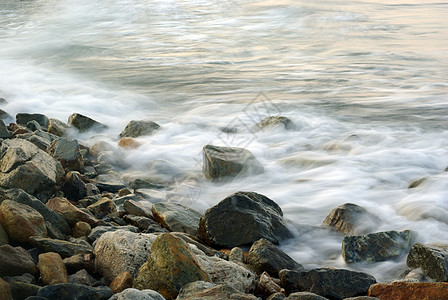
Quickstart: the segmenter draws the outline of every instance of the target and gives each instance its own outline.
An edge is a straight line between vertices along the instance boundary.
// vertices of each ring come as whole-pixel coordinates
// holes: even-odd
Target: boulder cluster
[[[75,130],[82,132],[104,130],[107,126],[80,114],[71,114],[67,123],[38,114],[21,113],[16,116],[16,122],[7,126],[0,119],[0,299],[48,299],[110,299],[114,300],[135,299],[196,299],[377,299],[425,299],[420,295],[433,295],[433,299],[445,299],[448,287],[448,249],[442,245],[412,244],[412,231],[370,233],[371,228],[364,226],[366,220],[376,221],[377,217],[355,204],[346,204],[335,209],[324,221],[324,225],[346,234],[342,242],[342,255],[347,263],[363,262],[368,263],[392,259],[408,253],[408,266],[412,269],[422,268],[418,278],[411,271],[406,280],[389,283],[377,283],[372,275],[346,269],[324,268],[306,269],[276,246],[293,236],[284,219],[282,210],[273,200],[256,192],[239,191],[228,196],[202,214],[179,203],[167,201],[159,190],[168,188],[169,182],[155,182],[142,177],[125,182],[115,179],[110,144],[98,142],[89,147],[68,136]],[[204,159],[203,176],[213,182],[265,171],[249,150],[205,145],[203,151]],[[124,148],[138,147],[137,136],[154,134],[161,127],[152,121],[131,121],[119,136],[119,145]],[[286,129],[297,128],[285,117],[274,117],[258,124],[257,128],[280,124]],[[365,235],[349,235],[364,231]]]

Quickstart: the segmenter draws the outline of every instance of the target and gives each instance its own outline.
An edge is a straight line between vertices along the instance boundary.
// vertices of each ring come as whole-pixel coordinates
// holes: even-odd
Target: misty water
[[[108,125],[110,129],[100,134],[71,134],[88,145],[102,139],[116,145],[118,135],[130,120],[148,119],[161,124],[161,130],[152,136],[137,138],[143,145],[135,150],[116,150],[121,179],[126,181],[137,176],[165,180],[188,177],[195,178],[193,192],[187,188],[182,203],[202,212],[238,190],[261,192],[279,204],[295,237],[279,246],[306,268],[326,266],[366,271],[381,281],[392,280],[406,268],[405,257],[374,264],[345,264],[340,253],[343,235],[321,228],[322,220],[336,206],[349,202],[361,205],[381,218],[372,231],[412,229],[418,242],[447,242],[448,225],[448,110],[448,1],[395,1],[391,0],[319,1],[286,0],[282,1],[145,0],[0,0],[0,96],[9,102],[1,108],[13,116],[20,112],[36,112],[65,121],[72,112],[82,113]],[[210,183],[202,177],[202,147],[207,144],[248,148],[265,167],[264,174],[242,177],[225,184]],[[280,128],[259,132],[253,132],[253,125],[269,115],[281,115],[290,118],[297,126],[297,130],[290,131]],[[418,188],[408,189],[409,183],[421,178],[427,178]],[[229,135],[219,130],[223,127],[237,128],[239,133]]]

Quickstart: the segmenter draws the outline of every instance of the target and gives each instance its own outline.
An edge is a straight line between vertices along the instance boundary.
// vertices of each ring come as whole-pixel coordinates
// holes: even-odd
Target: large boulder
[[[155,220],[161,224],[164,227],[171,231],[182,232],[190,234],[194,236],[198,236],[198,228],[201,215],[200,213],[190,208],[184,206],[180,204],[171,203],[167,202],[160,202],[158,203],[154,203],[151,210]]]
[[[283,214],[281,209],[274,201],[263,195],[253,192],[238,192],[229,196],[214,206],[208,209],[202,216],[199,223],[199,234],[201,238],[209,244],[229,248],[242,245],[249,245],[258,240],[264,238],[273,243],[277,244],[282,240],[292,237],[291,233],[286,226],[283,220]]]
[[[0,185],[4,188],[19,188],[43,200],[48,199],[51,195],[57,191],[63,181],[64,175],[64,171],[60,163],[48,154],[30,142],[20,139],[3,140],[0,150]]]
[[[438,281],[448,281],[448,244],[429,244],[427,245],[419,243],[415,243],[412,247],[409,252],[407,259],[407,266],[413,268],[421,268],[423,272],[426,276],[430,277]]]
[[[232,147],[221,147],[210,145],[203,146],[203,167],[202,171],[205,177],[213,181],[225,181],[238,176],[261,174],[265,170],[260,163],[253,155],[250,151],[242,148]]]
[[[346,203],[337,207],[331,211],[329,215],[325,218],[323,222],[324,226],[330,227],[337,231],[350,235],[357,234],[362,234],[369,233],[376,228],[379,221],[379,218],[369,212],[364,208],[358,205],[351,203]]]
[[[39,272],[30,254],[26,250],[21,247],[13,247],[9,245],[0,246],[0,277],[9,276],[17,276],[21,275],[25,273],[29,273],[35,275]]]
[[[77,113],[74,113],[68,117],[68,126],[77,128],[80,132],[85,132],[89,130],[103,130],[107,128],[107,126],[103,124],[99,123],[99,122],[81,114]]]
[[[54,211],[60,215],[71,225],[75,225],[78,221],[82,221],[87,223],[92,226],[96,225],[98,223],[98,219],[86,212],[82,210],[70,203],[67,199],[61,198],[56,197],[51,199],[47,202],[47,206]]]
[[[142,234],[135,233],[125,230],[116,230],[118,231],[104,233],[97,241],[94,248],[95,260],[95,268],[110,281],[111,281],[117,276],[126,271],[130,272],[132,276],[136,276],[141,265],[143,265],[147,260],[151,252],[151,245],[157,237],[152,234]]]
[[[401,232],[393,231],[381,232],[358,236],[345,236],[342,243],[342,255],[346,263],[363,262],[367,262],[369,263],[383,261],[392,258],[394,258],[407,253],[411,246],[412,242],[412,233],[409,229]]]
[[[448,283],[444,282],[423,282],[419,283],[399,282],[392,282],[390,283],[380,283],[372,285],[369,289],[368,294],[370,296],[376,297],[379,299],[404,300],[411,300],[434,299],[448,299]]]
[[[84,254],[91,253],[93,250],[91,246],[87,242],[83,243],[76,243],[67,241],[48,238],[38,237],[39,236],[34,236],[29,238],[29,242],[35,247],[39,249],[40,251],[45,252],[55,252],[59,254],[63,258],[74,256],[76,254]]]
[[[28,122],[32,121],[36,121],[41,127],[46,128],[48,127],[49,122],[49,118],[42,114],[34,113],[33,114],[27,113],[18,113],[16,116],[16,123],[22,125],[27,125]]]
[[[51,143],[47,150],[48,153],[60,162],[66,171],[75,171],[84,172],[84,163],[82,155],[81,156],[79,145],[77,140],[66,138],[59,138]]]
[[[139,120],[141,121],[131,120],[125,128],[120,134],[119,136],[120,138],[127,137],[135,138],[141,136],[149,135],[155,133],[153,132],[160,128],[160,126],[156,123],[151,121],[147,121]]]
[[[53,300],[79,300],[84,299],[107,300],[113,296],[113,292],[107,287],[89,287],[84,285],[72,283],[62,283],[60,284],[56,284],[43,287],[38,291],[37,296]]]

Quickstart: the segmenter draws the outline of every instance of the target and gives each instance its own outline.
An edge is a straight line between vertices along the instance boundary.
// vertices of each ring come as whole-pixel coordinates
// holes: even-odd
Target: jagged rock
[[[247,257],[248,263],[254,267],[258,274],[266,271],[268,273],[272,275],[277,276],[278,272],[283,269],[296,270],[303,270],[303,266],[298,263],[285,253],[266,239],[260,239],[253,244],[250,249]]]
[[[177,297],[176,300],[179,300],[187,298],[195,294],[196,293],[209,288],[217,286],[216,284],[210,282],[204,281],[194,281],[196,282],[192,282],[185,285],[181,288]]]
[[[19,188],[41,199],[47,200],[56,191],[63,181],[64,171],[60,163],[49,155],[30,142],[20,139],[4,140],[0,149],[0,185],[4,188]]]
[[[61,233],[58,229],[49,222],[47,221],[45,221],[45,223],[47,231],[47,235],[49,238],[56,239],[64,240],[65,239],[65,235]]]
[[[376,297],[380,299],[407,300],[436,299],[447,299],[448,283],[444,282],[427,282],[419,283],[397,282],[393,282],[391,283],[380,283],[372,285],[369,289],[368,295]]]
[[[88,196],[88,189],[87,184],[83,181],[80,173],[75,171],[70,171],[65,176],[65,181],[62,190],[66,198],[73,201],[78,201]],[[95,189],[98,190],[99,195],[99,190],[95,187]]]
[[[120,134],[119,137],[121,138],[126,137],[130,137],[135,138],[141,136],[154,134],[152,133],[160,128],[160,126],[154,122],[150,121],[146,121],[140,120],[141,121],[131,120],[125,128]]]
[[[369,274],[342,269],[318,268],[307,271],[302,271],[280,270],[279,275],[281,286],[285,288],[288,293],[295,292],[305,291],[314,293],[327,298],[336,299],[344,299],[344,298],[367,294],[367,291],[371,285],[376,283],[375,278]]]
[[[86,236],[86,237],[91,233],[92,229],[90,225],[88,223],[80,221],[81,222],[77,222],[73,228],[73,237],[77,238],[81,237]]]
[[[112,297],[113,293],[109,287],[89,287],[84,285],[69,283],[63,283],[61,284],[49,285],[41,288],[36,295],[43,297],[53,300],[72,300],[85,299],[106,300]]]
[[[22,125],[27,125],[28,122],[35,120],[41,127],[46,128],[48,127],[49,119],[45,115],[36,113],[34,114],[24,113],[20,113],[16,115],[16,123]]]
[[[265,171],[263,167],[250,151],[242,148],[230,147],[221,147],[210,145],[203,146],[203,167],[202,171],[205,177],[213,181],[225,181],[236,176],[251,175],[259,174]]]
[[[0,277],[21,275],[25,273],[29,273],[34,275],[37,274],[38,270],[30,254],[26,250],[21,247],[13,247],[7,244],[7,245],[0,246]]]
[[[166,202],[161,202],[157,203],[154,203],[151,210],[155,220],[161,224],[164,227],[171,231],[180,232],[184,232],[190,234],[194,236],[198,236],[198,227],[201,216],[199,212],[179,204],[170,203]]]
[[[98,223],[98,219],[91,215],[78,208],[72,204],[66,199],[57,197],[49,200],[46,205],[51,209],[63,217],[69,224],[73,225],[77,223],[78,221],[82,221],[87,223],[92,226],[94,226]]]
[[[1,297],[0,299],[5,300],[13,300],[12,293],[11,295],[11,290],[9,284],[6,282],[1,278],[0,279],[0,293]]]
[[[198,249],[205,253],[208,256],[214,256],[221,257],[221,252],[214,249],[203,244],[204,243],[198,242],[197,238],[188,234],[180,232],[171,232],[171,234],[182,239],[189,244],[195,245]]]
[[[97,218],[103,218],[103,217],[116,211],[116,206],[114,202],[110,199],[106,198],[103,198],[97,202],[93,204],[88,206],[87,209]]]
[[[131,199],[128,199],[123,202],[123,207],[125,211],[129,214],[137,216],[141,216],[145,217],[152,218],[152,214],[150,210],[146,207],[140,203]]]
[[[342,255],[346,263],[361,262],[369,262],[369,263],[382,261],[402,255],[408,252],[411,246],[412,240],[412,233],[409,229],[401,232],[392,231],[375,233],[359,236],[345,236],[342,243]]]
[[[91,286],[95,284],[97,282],[96,279],[91,276],[85,269],[78,270],[75,274],[68,276],[70,284],[71,283],[82,284],[82,285]]]
[[[226,248],[250,244],[262,238],[264,238],[275,244],[282,240],[292,237],[291,233],[286,226],[283,220],[283,214],[281,209],[275,202],[263,195],[253,192],[238,192],[229,196],[216,205],[208,209],[201,217],[198,230],[201,238],[209,244],[219,246]]]
[[[8,236],[6,232],[0,222],[0,246],[1,246],[5,244],[9,244],[9,240]]]
[[[264,118],[264,119],[255,125],[259,129],[267,129],[281,126],[287,130],[293,130],[297,128],[296,126],[289,118],[281,116],[271,116]]]
[[[107,126],[103,124],[99,123],[99,122],[81,114],[75,113],[74,113],[68,117],[68,126],[77,128],[80,132],[85,132],[89,130],[103,130],[107,128]]]
[[[126,226],[98,226],[92,229],[92,231],[88,238],[89,243],[93,244],[100,236],[107,232],[113,232],[119,230],[124,230],[136,233],[138,232],[138,228],[134,226],[130,225]]]
[[[89,253],[90,254],[77,254],[73,256],[63,259],[63,261],[66,267],[69,274],[75,273],[83,269],[84,269],[92,273],[94,272],[94,265],[93,254]]]
[[[263,272],[260,276],[260,278],[257,284],[257,288],[256,290],[257,294],[260,294],[266,297],[279,292],[284,293],[286,293],[284,289],[283,289],[271,278],[267,272]]]
[[[48,128],[47,130],[48,132],[57,136],[62,136],[66,133],[69,128],[69,126],[65,123],[57,119],[52,119],[54,118],[50,119],[49,120]]]
[[[133,278],[130,272],[125,271],[114,278],[110,285],[111,290],[115,293],[113,294],[119,293],[126,289],[131,288],[132,288],[133,284]]]
[[[165,298],[161,295],[155,291],[146,289],[147,290],[140,290],[142,291],[132,288],[128,288],[120,293],[116,294],[111,298],[108,300],[165,300]]]
[[[69,283],[67,271],[65,266],[61,257],[58,253],[50,252],[46,252],[48,253],[43,253],[39,255],[38,262],[38,267],[42,281],[46,285],[50,285],[60,283]]]
[[[424,274],[438,281],[448,281],[448,244],[430,244],[426,245],[419,243],[415,243],[412,247],[409,252],[407,259],[407,263],[408,267],[415,268],[421,268]]]
[[[78,141],[73,139],[65,138],[59,138],[51,143],[47,151],[48,153],[60,162],[66,171],[78,171],[82,173],[85,171],[83,158],[80,152]]]
[[[4,124],[3,120],[0,119],[0,138],[9,138],[11,134],[10,133],[7,129],[6,125]]]
[[[66,241],[46,238],[35,236],[29,238],[29,242],[35,247],[39,249],[44,252],[56,252],[64,258],[72,256],[76,254],[81,254],[90,253],[93,251],[92,247],[85,244],[80,244]]]

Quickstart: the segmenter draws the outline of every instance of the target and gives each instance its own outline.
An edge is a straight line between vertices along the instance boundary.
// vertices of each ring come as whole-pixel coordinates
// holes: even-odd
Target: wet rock
[[[20,282],[10,282],[9,284],[11,289],[11,293],[13,297],[13,299],[28,299],[28,297],[36,296],[38,292],[41,287],[37,285],[28,283]]]
[[[279,271],[283,269],[296,270],[303,270],[303,266],[298,263],[277,247],[266,239],[260,239],[252,245],[250,249],[247,257],[248,263],[254,267],[258,274],[260,274],[265,271],[270,274],[277,276]]]
[[[46,285],[50,285],[60,283],[69,283],[67,271],[62,259],[60,255],[56,253],[52,252],[46,252],[48,253],[43,253],[39,255],[38,267],[42,281]]]
[[[154,204],[155,203],[164,202],[167,200],[166,197],[166,193],[164,192],[152,189],[140,189],[135,191],[135,194],[143,199],[148,201]]]
[[[29,241],[33,246],[37,248],[43,252],[56,252],[64,258],[72,256],[76,254],[84,254],[92,252],[92,247],[85,244],[80,244],[66,241],[47,238],[37,237],[39,236],[30,237]]]
[[[25,139],[38,147],[40,149],[44,151],[46,151],[49,146],[50,146],[50,142],[43,138],[37,135],[34,134],[30,136]]]
[[[179,300],[187,298],[190,296],[194,295],[196,293],[209,288],[217,286],[216,284],[210,282],[204,281],[194,281],[196,282],[192,282],[185,285],[181,288],[177,297],[176,300]]]
[[[9,239],[6,232],[0,222],[0,246],[7,244],[9,244]]]
[[[415,243],[412,247],[409,252],[407,259],[407,266],[413,268],[421,268],[424,274],[438,281],[448,281],[448,244],[430,244],[426,245],[419,243]]]
[[[401,232],[392,231],[375,233],[359,236],[345,236],[342,243],[342,255],[346,263],[361,262],[367,262],[369,263],[382,261],[402,255],[408,252],[412,243],[412,233],[409,229]]]
[[[281,284],[288,293],[304,291],[310,292],[332,299],[342,299],[355,296],[366,295],[370,285],[375,284],[376,282],[375,278],[369,274],[342,269],[318,268],[307,271],[299,271],[283,270],[279,272],[279,276]]]
[[[147,263],[143,264],[138,273],[137,277],[134,282],[134,287],[140,289],[152,289],[157,291],[163,295],[166,299],[175,299],[177,296],[181,287],[188,283],[200,280],[206,281],[210,281],[208,274],[204,272],[191,252],[188,245],[181,239],[167,233],[163,233],[157,237],[151,246],[151,254]]]
[[[410,300],[433,299],[446,299],[448,298],[447,294],[448,290],[448,283],[436,282],[413,283],[401,282],[394,282],[390,283],[380,283],[372,285],[369,289],[368,294],[370,296],[376,297],[383,300]]]
[[[27,205],[8,200],[4,200],[0,206],[0,223],[6,231],[10,239],[19,242],[27,242],[30,236],[40,236],[44,237],[47,236],[47,230],[44,219],[36,210]]]
[[[48,132],[57,136],[62,136],[66,133],[69,128],[69,126],[65,123],[57,119],[52,119],[54,118],[50,119],[49,120],[48,128],[47,130]]]
[[[21,275],[25,273],[29,273],[34,275],[37,274],[38,270],[30,254],[26,250],[21,247],[13,247],[7,244],[7,245],[0,246],[0,277],[9,276],[16,276]]]
[[[253,192],[238,192],[229,196],[216,205],[208,209],[201,217],[198,230],[200,237],[210,245],[222,246],[224,248],[231,248],[237,246],[250,244],[262,238],[264,238],[275,244],[282,240],[292,237],[291,233],[287,228],[283,220],[283,214],[281,209],[275,202],[263,195]]]
[[[92,229],[90,225],[88,223],[80,221],[81,222],[77,222],[73,228],[73,237],[77,238],[81,237],[86,236],[86,237],[91,233]]]
[[[135,138],[141,136],[154,134],[153,133],[160,128],[160,126],[156,123],[151,121],[147,121],[139,120],[141,121],[133,120],[128,123],[128,124],[125,128],[120,134],[119,137],[121,138],[126,137],[130,137]]]
[[[73,139],[65,138],[59,138],[51,143],[47,151],[48,153],[60,162],[66,171],[78,171],[82,173],[85,171],[83,158],[80,152],[78,141]]]
[[[60,163],[49,155],[30,142],[20,139],[4,140],[0,149],[0,185],[4,188],[19,188],[41,199],[47,200],[56,191],[63,181],[64,171]]]
[[[107,232],[113,232],[119,230],[124,230],[136,233],[138,232],[138,228],[134,226],[129,225],[127,226],[98,226],[92,229],[92,231],[88,238],[89,243],[93,243],[102,235]]]
[[[123,207],[125,211],[129,214],[137,216],[141,216],[145,217],[152,218],[152,214],[150,210],[146,207],[140,203],[131,199],[128,199],[123,202]]]
[[[125,186],[123,183],[116,181],[111,181],[107,182],[103,181],[104,182],[99,182],[95,183],[95,184],[101,192],[107,192],[116,193],[120,190],[126,187]]]
[[[84,132],[91,130],[95,130],[98,131],[106,129],[107,127],[106,125],[102,124],[97,121],[90,118],[81,114],[75,113],[71,115],[70,115],[68,119],[68,126],[77,128],[81,133]]]
[[[369,212],[364,208],[355,204],[349,203],[345,203],[332,210],[323,222],[324,225],[331,227],[336,230],[345,234],[361,234],[368,233],[375,229],[379,221],[379,218]]]
[[[3,120],[0,119],[0,138],[5,138],[5,139],[10,137],[10,133],[7,129],[6,125],[4,124]]]
[[[1,278],[0,279],[0,299],[5,300],[13,300],[12,293],[11,295],[11,290],[9,284],[6,282]]]
[[[327,300],[329,299],[318,295],[314,293],[306,292],[294,292],[296,293],[291,293],[287,298],[286,296],[285,300]]]
[[[81,269],[74,274],[69,276],[68,277],[70,283],[83,284],[81,285],[91,286],[96,283],[96,279],[91,276],[85,269]]]
[[[367,296],[357,296],[359,297],[354,297],[346,298],[343,300],[380,300],[379,298]]]
[[[238,247],[233,247],[235,248],[232,248],[229,254],[229,261],[233,262],[244,263],[244,254],[242,249]]]
[[[124,137],[125,138],[121,138],[118,142],[118,146],[125,149],[135,149],[141,146],[142,144],[134,138]]]
[[[419,186],[428,179],[426,178],[421,178],[419,179],[418,179],[412,182],[411,183],[408,187],[410,189],[415,188]]]
[[[42,130],[42,128],[38,122],[34,120],[30,121],[26,124],[26,126],[27,128],[34,132],[34,131],[38,131]]]
[[[37,295],[43,297],[53,300],[72,300],[85,299],[106,300],[113,296],[113,292],[107,287],[89,287],[84,285],[69,283],[65,283],[61,284],[49,285],[42,288],[38,291]]]
[[[153,205],[151,210],[155,220],[170,231],[183,232],[196,236],[198,235],[198,227],[201,216],[201,214],[194,210],[179,204],[170,203],[166,202],[161,202],[153,204]]]
[[[25,113],[20,113],[16,115],[16,123],[22,125],[27,125],[28,122],[35,120],[41,127],[46,128],[48,127],[49,119],[45,115],[36,113],[35,114]]]
[[[142,179],[138,178],[138,179],[131,180],[129,183],[129,186],[130,188],[135,190],[140,189],[156,189],[154,190],[166,188],[168,186],[165,184],[160,182],[156,182],[152,180],[146,179]]]
[[[126,271],[130,272],[132,276],[136,276],[141,265],[143,265],[147,260],[151,252],[151,245],[157,237],[152,234],[139,234],[124,230],[116,230],[118,231],[104,233],[97,241],[94,248],[94,253],[96,257],[95,262],[95,268],[107,278],[110,282],[117,276]]]
[[[165,300],[165,298],[155,291],[151,290],[142,290],[142,291],[132,288],[128,288],[120,293],[116,294],[111,298],[108,300]]]
[[[97,218],[102,218],[109,214],[110,214],[116,211],[116,206],[114,202],[110,199],[106,198],[103,198],[97,202],[93,204],[88,206],[87,209]]]
[[[74,225],[79,221],[85,222],[92,226],[94,226],[98,223],[98,219],[78,208],[72,204],[66,199],[57,197],[49,200],[46,205],[51,209],[63,217],[69,224]]]
[[[90,252],[89,254],[77,254],[73,256],[63,259],[63,261],[67,269],[68,273],[72,274],[84,269],[92,273],[94,272],[94,263],[93,256]]]
[[[126,289],[131,288],[132,288],[133,284],[133,279],[132,274],[126,271],[122,273],[115,277],[110,285],[111,290],[115,293],[113,294],[119,293]]]
[[[213,181],[225,181],[239,175],[254,175],[264,172],[264,168],[263,167],[250,151],[242,148],[230,147],[221,147],[210,145],[203,146],[203,167],[202,171],[205,177]]]
[[[281,127],[287,130],[293,130],[297,128],[296,126],[289,118],[281,116],[269,116],[264,119],[255,125],[259,129],[270,129],[276,127]]]

